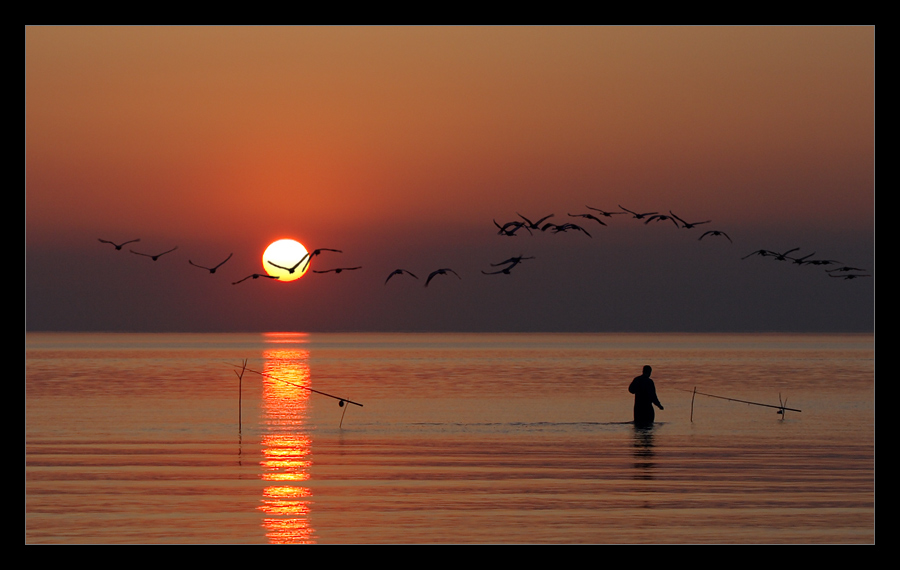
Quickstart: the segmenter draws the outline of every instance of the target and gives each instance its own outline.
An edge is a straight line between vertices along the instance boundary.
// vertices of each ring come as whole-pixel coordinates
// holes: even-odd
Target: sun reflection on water
[[[264,351],[263,402],[263,427],[266,433],[261,437],[262,457],[260,463],[262,480],[274,483],[264,489],[259,509],[266,515],[262,522],[271,543],[315,543],[315,531],[310,524],[311,490],[300,483],[309,479],[311,439],[304,431],[310,392],[304,388],[310,385],[309,351],[281,347]],[[284,339],[279,337],[273,343],[284,344]]]

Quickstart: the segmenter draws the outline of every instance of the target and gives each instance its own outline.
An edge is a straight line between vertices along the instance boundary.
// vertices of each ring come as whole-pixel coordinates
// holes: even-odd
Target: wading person
[[[649,365],[645,365],[641,376],[636,377],[631,383],[628,389],[630,393],[634,394],[634,424],[638,426],[647,426],[653,424],[655,417],[653,405],[656,405],[660,410],[664,409],[657,397],[654,382],[650,377],[652,369]]]

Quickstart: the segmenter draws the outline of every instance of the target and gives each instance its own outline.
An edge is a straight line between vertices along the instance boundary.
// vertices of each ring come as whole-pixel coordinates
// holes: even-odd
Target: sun
[[[303,276],[309,268],[309,261],[307,249],[300,243],[292,239],[281,239],[270,244],[262,255],[262,263],[265,270],[270,275],[279,277],[279,281],[293,281]]]

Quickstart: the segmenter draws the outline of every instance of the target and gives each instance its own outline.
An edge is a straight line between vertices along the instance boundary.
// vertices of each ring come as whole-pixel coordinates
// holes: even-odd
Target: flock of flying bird
[[[608,211],[589,206],[585,207],[599,214],[587,213],[573,214],[569,212],[568,217],[579,217],[596,222],[602,226],[608,226],[600,217],[611,218],[615,215],[630,215],[634,219],[641,220],[646,225],[652,222],[672,222],[676,228],[692,229],[700,225],[711,223],[711,220],[688,222],[670,210],[668,215],[657,212],[637,212],[619,205],[620,211]],[[529,218],[517,213],[521,220],[514,220],[501,225],[494,219],[494,224],[498,229],[498,235],[514,237],[522,229],[533,235],[533,231],[560,233],[572,230],[582,232],[591,238],[591,234],[585,228],[573,223],[556,224],[551,222],[543,223],[555,215],[551,214],[533,222]],[[773,258],[778,261],[790,260],[796,265],[840,265],[840,261],[828,259],[810,259],[816,252],[800,257],[791,257],[787,255],[798,250],[799,246],[782,253],[761,249],[744,256],[743,260],[755,255]],[[863,277],[871,277],[871,274],[849,273],[867,271],[860,268],[848,266],[842,266],[826,270],[830,277],[841,278],[847,280]],[[698,237],[698,242],[707,237],[721,236],[733,243],[731,237],[722,230],[707,230]],[[519,260],[504,270],[493,273],[509,273],[509,269],[523,258],[513,258]]]
[[[636,212],[619,205],[620,211],[608,211],[586,205],[593,213],[567,214],[573,218],[582,218],[605,227],[607,223],[600,218],[610,219],[616,215],[629,215],[634,219],[642,221],[646,225],[652,222],[670,222],[677,228],[689,230],[701,225],[711,223],[711,220],[688,222],[670,210],[667,215],[656,212]],[[830,259],[811,259],[815,252],[800,257],[788,255],[800,250],[798,246],[783,253],[763,249],[757,250],[741,258],[743,260],[756,256],[772,258],[777,261],[789,261],[798,265],[841,265],[826,271],[830,277],[851,280],[872,275],[862,273],[865,269],[843,265],[839,261]],[[558,224],[548,221],[554,214],[547,215],[534,221],[517,213],[520,219],[501,224],[493,220],[500,236],[515,237],[522,229],[532,236],[536,232],[566,233],[570,231],[583,232],[588,238],[593,236],[583,227],[571,222]],[[340,249],[320,248],[310,251],[294,264],[282,266],[271,261],[266,262],[293,275],[298,270],[302,273],[307,269],[312,259],[325,251],[343,253]],[[492,271],[480,271],[486,275],[510,274],[512,269],[524,261],[535,257],[519,255],[497,263],[491,263]],[[425,280],[426,288],[436,276],[451,275],[461,278],[457,272],[450,268],[440,268],[431,272]],[[189,264],[213,274],[223,265],[230,260],[233,254],[229,254],[224,260],[213,266],[209,267],[188,260]],[[722,230],[707,230],[698,237],[698,242],[708,237],[723,237],[733,244],[731,237]],[[177,246],[160,253],[153,254],[130,249],[131,253],[157,261],[160,257],[176,250]],[[407,275],[418,280],[418,276],[406,269],[398,268],[391,272],[384,281],[385,286],[395,276]],[[278,276],[261,273],[254,273],[232,283],[236,285],[250,279],[279,279]],[[337,273],[361,269],[361,266],[311,270],[315,273]],[[139,242],[140,238],[119,243],[99,238],[102,243],[109,244],[120,250],[127,244]]]

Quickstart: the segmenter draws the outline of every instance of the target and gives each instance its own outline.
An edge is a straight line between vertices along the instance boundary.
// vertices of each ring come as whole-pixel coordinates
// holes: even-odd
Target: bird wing
[[[588,237],[592,236],[583,228],[575,224],[567,224],[570,228],[584,232]]]
[[[189,259],[189,264],[190,264],[197,267],[202,268],[206,270],[211,270],[211,268],[199,265],[194,263],[190,260]]]
[[[686,222],[682,219],[676,215],[670,210],[670,215],[674,218],[680,222],[685,225],[687,225],[687,222]]]
[[[230,253],[228,257],[224,260],[214,267],[214,269],[218,269],[219,267],[225,263],[232,257],[233,253]]]

